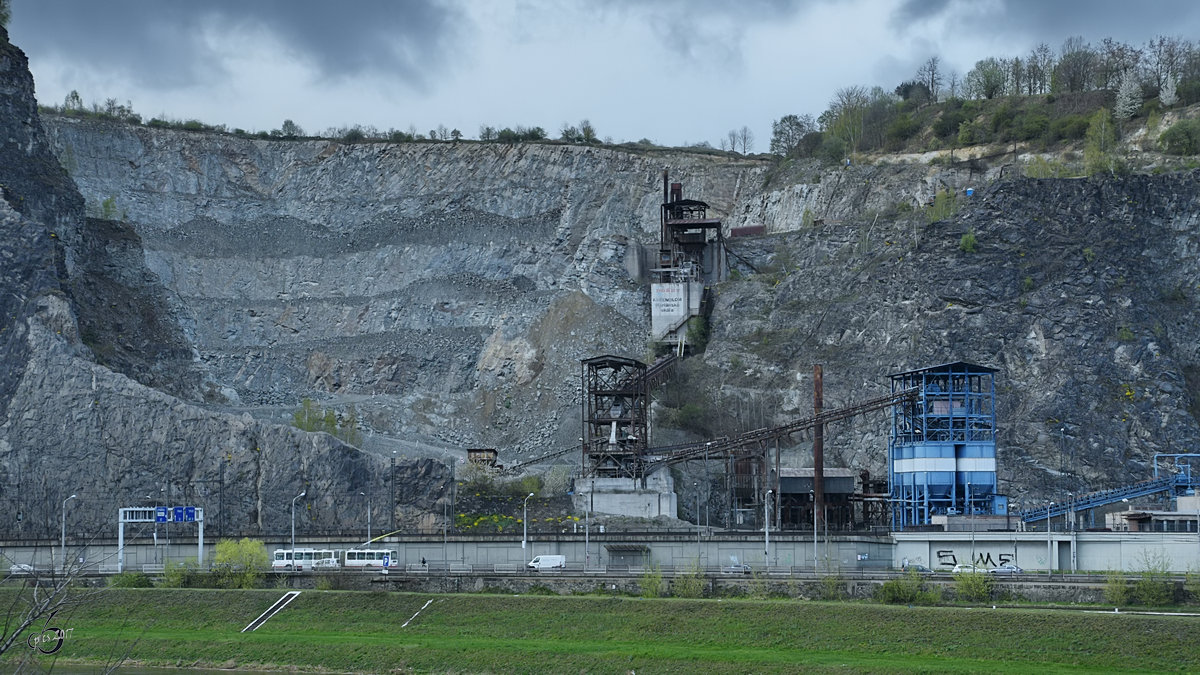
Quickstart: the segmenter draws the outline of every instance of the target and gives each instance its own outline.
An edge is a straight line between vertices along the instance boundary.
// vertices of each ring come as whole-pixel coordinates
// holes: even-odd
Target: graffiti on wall
[[[994,567],[1002,565],[1015,563],[1015,552],[1002,552],[976,551],[970,563],[980,567]],[[954,551],[950,549],[936,550],[937,566],[952,568],[960,563]],[[966,558],[971,558],[969,553]]]

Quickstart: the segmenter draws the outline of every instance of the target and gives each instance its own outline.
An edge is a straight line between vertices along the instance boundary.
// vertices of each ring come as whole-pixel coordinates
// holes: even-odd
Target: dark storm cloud
[[[138,83],[157,88],[182,87],[222,77],[220,56],[204,38],[205,28],[222,32],[240,29],[258,30],[273,36],[297,59],[312,66],[322,78],[332,79],[366,73],[387,72],[419,88],[444,65],[455,35],[466,23],[458,7],[438,0],[361,0],[351,3],[305,0],[205,0],[201,2],[166,2],[154,0],[106,0],[98,3],[67,0],[15,0],[13,11],[14,42],[27,45],[32,57],[58,55],[65,61],[86,64],[126,74]]]
[[[723,0],[658,0],[652,3],[641,0],[614,0],[594,6],[602,11],[616,11],[628,13],[647,21],[655,34],[660,36],[662,44],[680,56],[689,59],[705,59],[726,64],[740,61],[740,53],[746,27],[786,19],[797,13],[806,4],[800,0],[742,0],[738,2]]]
[[[1001,0],[989,3],[972,0],[906,0],[897,6],[890,18],[891,26],[902,34],[913,23],[940,16],[947,18],[949,30],[958,33],[984,33],[996,36],[1045,42],[1055,48],[1070,36],[1082,36],[1086,41],[1097,42],[1107,37],[1138,45],[1157,35],[1178,35],[1194,29],[1200,17],[1200,4],[1192,0],[1159,0],[1155,2],[1130,2],[1126,0]]]

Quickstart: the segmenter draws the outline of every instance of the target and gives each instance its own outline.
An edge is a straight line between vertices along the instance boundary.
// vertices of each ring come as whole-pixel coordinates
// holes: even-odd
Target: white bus
[[[348,568],[383,568],[386,557],[388,567],[398,567],[399,563],[395,550],[383,549],[352,549],[344,552],[344,565]]]
[[[319,561],[338,560],[338,551],[330,549],[298,548],[294,550],[288,549],[275,549],[272,561],[272,569],[297,570],[312,569],[317,566]],[[327,562],[320,566],[330,566]]]

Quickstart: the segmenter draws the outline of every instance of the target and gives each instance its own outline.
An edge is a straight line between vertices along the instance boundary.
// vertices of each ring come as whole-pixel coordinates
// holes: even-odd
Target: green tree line
[[[880,87],[846,86],[836,91],[827,109],[818,116],[790,114],[773,121],[770,152],[780,156],[813,156],[835,161],[858,152],[942,149],[984,143],[1032,141],[1046,147],[1062,141],[1083,140],[1094,123],[1096,111],[1104,107],[1117,126],[1135,116],[1200,101],[1200,49],[1192,40],[1161,36],[1139,46],[1107,38],[1094,45],[1078,37],[1068,38],[1057,51],[1043,42],[1022,56],[981,58],[965,75],[945,68],[940,58],[932,55],[910,78],[890,90]],[[1191,146],[1182,130],[1163,147],[1174,153]]]

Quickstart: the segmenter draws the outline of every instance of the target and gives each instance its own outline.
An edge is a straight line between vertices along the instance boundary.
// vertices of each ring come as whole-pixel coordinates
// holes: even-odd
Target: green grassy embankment
[[[341,672],[384,672],[396,669],[445,672],[655,672],[758,673],[807,671],[892,672],[1105,672],[1200,671],[1200,617],[1090,613],[1060,610],[923,607],[785,601],[644,599],[621,597],[569,597],[306,591],[254,634],[238,632],[284,593],[280,591],[108,589],[74,611],[64,625],[74,629],[57,656],[61,659],[97,663],[127,651],[128,659],[150,665],[292,668]],[[11,589],[2,589],[0,599],[7,603]],[[12,655],[0,656],[0,671]]]

